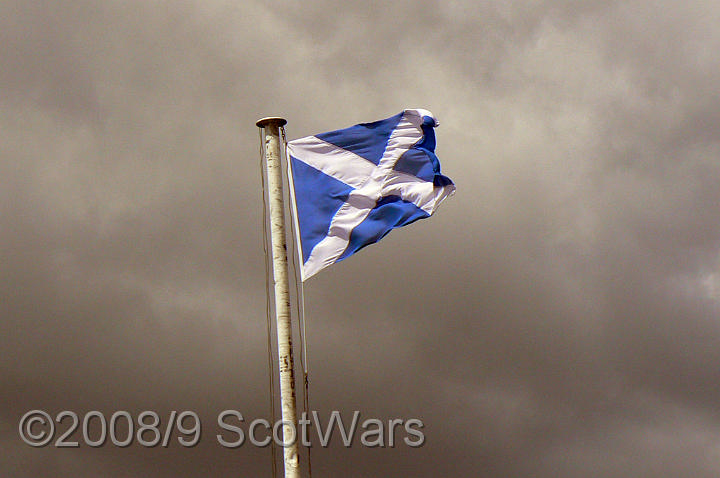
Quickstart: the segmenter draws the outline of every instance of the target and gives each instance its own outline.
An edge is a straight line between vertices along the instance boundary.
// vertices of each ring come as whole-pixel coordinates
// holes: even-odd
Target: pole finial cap
[[[265,117],[258,120],[256,124],[259,128],[263,128],[269,125],[274,125],[278,127],[284,126],[288,121],[281,117]]]

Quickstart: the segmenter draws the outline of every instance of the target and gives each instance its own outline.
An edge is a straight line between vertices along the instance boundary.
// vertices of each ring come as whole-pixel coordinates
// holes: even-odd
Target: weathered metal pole
[[[267,117],[257,121],[256,126],[264,129],[265,155],[267,170],[271,231],[277,334],[281,401],[283,428],[285,478],[300,478],[297,431],[297,419],[291,323],[286,236],[280,151],[279,128],[286,124],[286,120],[278,117]]]

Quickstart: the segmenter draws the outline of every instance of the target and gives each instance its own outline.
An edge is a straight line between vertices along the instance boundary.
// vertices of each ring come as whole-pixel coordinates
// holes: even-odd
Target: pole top
[[[263,128],[269,125],[274,125],[278,127],[284,126],[288,122],[284,118],[280,117],[264,117],[256,122],[256,127]]]

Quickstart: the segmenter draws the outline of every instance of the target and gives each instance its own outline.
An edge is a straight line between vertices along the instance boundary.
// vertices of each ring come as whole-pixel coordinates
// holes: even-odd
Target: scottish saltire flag
[[[290,141],[288,147],[290,174],[290,188],[295,209],[296,229],[299,235],[299,252],[302,259],[301,277],[304,281],[326,267],[346,258],[365,246],[376,242],[393,229],[430,216],[442,200],[454,192],[455,187],[451,180],[440,174],[440,164],[434,152],[435,144],[434,128],[439,124],[428,110],[410,109],[387,119]]]

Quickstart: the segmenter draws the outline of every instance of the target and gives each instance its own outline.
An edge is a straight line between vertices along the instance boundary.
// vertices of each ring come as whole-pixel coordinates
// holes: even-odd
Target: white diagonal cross
[[[346,201],[338,210],[331,221],[327,236],[315,245],[303,267],[303,280],[336,261],[347,248],[352,230],[362,222],[375,207],[381,198],[391,195],[398,196],[407,202],[411,202],[428,214],[432,214],[437,203],[449,193],[443,188],[435,188],[433,183],[393,169],[399,158],[423,137],[422,128],[423,116],[431,116],[430,112],[423,110],[407,110],[390,136],[383,155],[377,166],[373,163],[352,152],[323,141],[313,136],[293,141],[288,147],[292,153],[294,145],[302,150],[301,158],[304,163],[354,188],[350,193]]]

